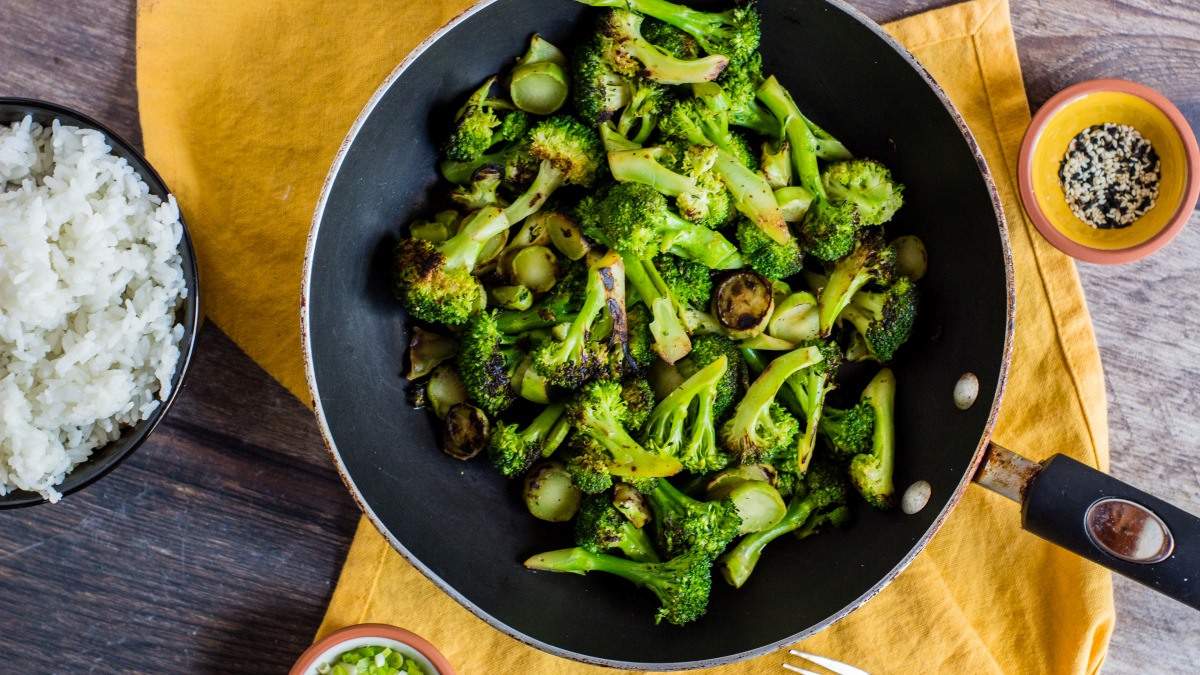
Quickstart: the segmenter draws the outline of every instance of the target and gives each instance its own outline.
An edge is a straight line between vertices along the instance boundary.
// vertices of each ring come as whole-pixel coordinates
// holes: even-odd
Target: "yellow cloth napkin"
[[[321,184],[344,135],[371,93],[407,52],[470,2],[463,0],[428,2],[289,0],[202,2],[195,0],[140,0],[138,18],[138,88],[146,153],[177,195],[197,245],[208,315],[250,355],[296,395],[308,402],[301,361],[298,316],[300,275],[305,239]],[[879,673],[910,671],[957,673],[1094,673],[1102,663],[1114,620],[1110,574],[1020,530],[1017,506],[981,488],[972,486],[941,532],[903,574],[863,608],[800,646]],[[1037,459],[1060,451],[1107,471],[1108,442],[1102,370],[1074,263],[1041,240],[1024,216],[1014,189],[1017,149],[1029,116],[1006,0],[975,0],[887,25],[940,82],[970,125],[991,167],[1008,218],[1017,276],[1017,339],[1007,395],[995,434],[996,442]],[[498,632],[467,612],[399,557],[364,519],[359,529],[320,633],[358,622],[377,621],[408,627],[436,644],[462,673],[572,673],[601,672],[530,649]],[[781,656],[773,654],[709,673],[779,673]]]

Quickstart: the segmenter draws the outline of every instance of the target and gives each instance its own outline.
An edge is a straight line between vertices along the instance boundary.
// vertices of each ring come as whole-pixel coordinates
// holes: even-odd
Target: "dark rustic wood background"
[[[0,672],[283,672],[312,639],[349,546],[358,512],[329,461],[311,415],[210,322],[200,333],[193,373],[170,414],[154,437],[108,478],[55,506],[0,513],[0,664]],[[1200,378],[1200,229],[1194,220],[1171,246],[1142,262],[1112,268],[1080,265],[1107,374],[1114,474],[1199,514]],[[1013,21],[1030,101],[1034,109],[1066,85],[1096,77],[1125,77],[1155,87],[1178,105],[1195,129],[1200,126],[1200,4],[1192,0],[1013,0]],[[98,118],[140,146],[134,54],[135,0],[0,0],[0,93],[56,101]],[[1115,579],[1118,618],[1105,673],[1194,673],[1200,660],[1200,614],[1120,578]],[[876,20],[887,21],[950,2],[935,0],[850,0]],[[897,673],[919,668],[918,664],[898,664]]]

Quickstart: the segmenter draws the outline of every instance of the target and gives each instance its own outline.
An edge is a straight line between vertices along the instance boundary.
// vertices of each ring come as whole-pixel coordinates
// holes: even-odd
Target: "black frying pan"
[[[1119,495],[1150,506],[1180,538],[1200,532],[1193,518],[1064,457],[1054,459],[1032,482],[1020,483],[1038,471],[997,450],[986,452],[1011,349],[1013,307],[1011,262],[1002,214],[982,156],[944,95],[911,56],[869,20],[838,2],[775,0],[762,3],[764,63],[795,95],[801,108],[863,156],[881,159],[906,185],[906,201],[888,234],[917,233],[929,247],[930,271],[922,283],[923,315],[915,337],[897,359],[898,487],[923,479],[933,486],[930,504],[913,516],[859,508],[853,528],[804,542],[786,538],[773,544],[748,584],[739,591],[717,582],[707,617],[684,627],[652,624],[655,600],[616,578],[531,573],[519,564],[532,553],[572,545],[569,528],[533,520],[517,496],[519,486],[502,478],[484,461],[462,463],[442,455],[429,413],[409,407],[405,379],[408,320],[389,290],[386,259],[405,222],[430,209],[437,181],[435,144],[464,94],[523,52],[533,30],[559,45],[571,46],[588,9],[568,0],[505,0],[477,5],[426,41],[393,73],[362,112],[330,172],[310,236],[302,315],[309,380],[322,430],[341,473],[365,512],[401,554],[458,601],[493,626],[525,642],[567,658],[628,668],[679,669],[719,665],[768,651],[823,629],[877,593],[921,550],[962,495],[986,456],[995,459],[984,472],[989,483],[1025,499],[1027,527],[1134,577],[1169,588],[1194,605],[1196,581],[1172,584],[1169,579],[1200,579],[1200,566],[1184,574],[1178,556],[1156,566],[1125,563],[1093,546],[1083,529],[1084,511],[1102,495]],[[984,396],[966,412],[956,408],[951,393],[962,373],[975,373]]]

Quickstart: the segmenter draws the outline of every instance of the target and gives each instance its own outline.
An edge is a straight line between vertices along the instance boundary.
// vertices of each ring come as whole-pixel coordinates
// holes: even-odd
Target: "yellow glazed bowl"
[[[1166,245],[1186,223],[1200,195],[1200,154],[1194,134],[1181,113],[1165,97],[1142,85],[1124,80],[1108,79],[1079,83],[1057,94],[1038,111],[1024,136],[1018,167],[1018,184],[1023,205],[1037,229],[1054,246],[1077,259],[1097,263],[1121,263],[1140,259]],[[1153,208],[1127,228],[1101,229],[1090,227],[1071,212],[1058,177],[1059,167],[1071,140],[1084,129],[1104,122],[1131,126],[1152,144],[1161,161],[1160,192]]]

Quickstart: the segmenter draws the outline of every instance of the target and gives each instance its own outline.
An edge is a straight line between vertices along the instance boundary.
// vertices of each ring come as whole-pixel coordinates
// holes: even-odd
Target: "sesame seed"
[[[1086,128],[1072,140],[1060,165],[1058,176],[1069,207],[1076,216],[1093,228],[1108,229],[1127,227],[1152,208],[1157,198],[1161,174],[1159,157],[1150,143],[1131,126],[1106,123]]]

